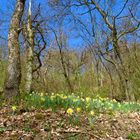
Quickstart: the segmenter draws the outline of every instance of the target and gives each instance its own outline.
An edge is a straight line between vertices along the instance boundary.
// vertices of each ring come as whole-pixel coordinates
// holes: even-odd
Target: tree
[[[91,21],[91,25],[95,22],[97,23],[96,28],[99,27],[99,28],[95,30],[99,32],[94,32],[95,38],[93,37],[95,41],[91,42],[94,44],[92,46],[96,46],[94,45],[95,43],[98,47],[97,46],[97,51],[95,47],[93,48],[96,55],[101,56],[101,61],[103,60],[112,65],[113,65],[115,71],[119,78],[119,90],[125,98],[127,100],[135,100],[135,98],[131,89],[132,89],[131,77],[129,72],[131,68],[127,68],[127,65],[125,65],[123,53],[125,47],[121,47],[124,45],[120,44],[120,43],[123,39],[124,38],[133,33],[140,27],[140,21],[138,21],[135,15],[136,15],[133,9],[133,5],[134,5],[138,2],[136,1],[132,3],[128,0],[127,0],[122,3],[121,2],[122,7],[119,11],[118,13],[113,11],[113,7],[117,1],[106,1],[108,2],[103,1],[89,0],[91,1],[85,0],[77,0],[75,6],[80,7],[87,7],[88,11],[81,13],[82,17],[85,14],[89,14]],[[91,29],[95,29],[93,25]],[[125,24],[125,28],[124,29],[123,24]],[[101,21],[98,21],[100,17]],[[101,38],[99,38],[99,33],[100,35]],[[87,27],[85,25],[86,29],[87,31]],[[128,50],[128,48],[130,47],[126,46]],[[112,72],[114,70],[111,70],[111,74]],[[103,66],[107,66],[106,64]],[[102,25],[101,23],[102,20]]]
[[[31,90],[32,83],[33,73],[33,63],[34,53],[33,55],[34,47],[34,37],[32,27],[31,12],[31,6],[32,0],[29,0],[29,5],[28,14],[27,29],[27,36],[26,41],[27,39],[26,45],[27,43],[26,50],[26,76],[25,80],[26,78],[25,85],[25,90],[26,92],[30,92]]]
[[[21,29],[20,28],[20,24],[23,13],[24,12],[25,0],[17,0],[16,3],[15,9],[11,20],[9,32],[8,37],[8,51],[9,49],[8,61],[7,72],[5,82],[4,93],[5,97],[11,97],[15,96],[19,94],[19,88],[21,76],[21,72],[20,57],[20,51],[19,42],[18,40]]]
[[[41,10],[40,4],[37,5],[30,0],[29,3],[28,12],[27,12],[22,20],[22,36],[24,40],[23,43],[24,43],[25,51],[23,54],[23,58],[25,61],[25,63],[23,63],[23,76],[21,85],[24,87],[24,91],[28,93],[32,91],[34,89],[32,86],[33,83],[34,85],[34,82],[38,75],[38,72],[42,65],[42,59],[41,61],[42,53],[46,48],[47,42],[46,40],[47,36],[47,30],[45,29],[46,21],[41,15],[42,11]],[[31,7],[35,8],[34,9],[34,11],[31,11]]]
[[[104,21],[107,26],[107,27],[111,32],[111,40],[114,54],[115,58],[111,58],[113,59],[109,61],[115,66],[115,67],[118,73],[120,80],[121,83],[120,83],[122,90],[122,92],[124,92],[126,96],[126,100],[135,100],[133,93],[131,91],[131,82],[129,77],[130,77],[129,73],[126,68],[124,64],[123,56],[121,50],[119,43],[122,36],[126,36],[128,34],[132,33],[138,29],[140,25],[140,22],[136,20],[137,24],[132,26],[132,27],[128,25],[127,29],[119,32],[119,31],[116,24],[118,17],[121,15],[125,8],[128,2],[128,0],[126,0],[122,8],[118,14],[114,16],[109,15],[112,19],[112,24],[109,20],[108,17],[108,13],[103,10],[102,9],[99,5],[95,0],[91,0],[91,4],[93,4],[102,17]],[[132,16],[131,18],[134,20],[135,20],[131,11],[130,9],[130,12]]]

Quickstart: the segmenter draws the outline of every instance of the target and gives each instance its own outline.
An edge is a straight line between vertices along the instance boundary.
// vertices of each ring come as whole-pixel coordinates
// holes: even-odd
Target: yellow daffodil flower
[[[44,97],[43,97],[41,97],[41,101],[43,101],[44,103],[45,99]]]
[[[90,97],[86,97],[86,101],[89,102],[91,101],[91,98]]]
[[[76,110],[78,113],[81,112],[81,108],[78,107]]]
[[[103,101],[104,99],[101,97],[99,97],[99,100]]]
[[[44,95],[44,93],[40,93],[40,96],[43,97]]]
[[[90,111],[90,113],[93,117],[95,114],[95,112],[94,111]]]
[[[61,98],[63,99],[67,99],[67,96],[66,95]]]
[[[18,108],[15,106],[16,105],[12,106],[12,110],[14,111]]]
[[[117,102],[115,99],[111,100],[115,103]]]
[[[73,102],[77,102],[79,100],[77,99],[73,99]]]
[[[74,112],[72,108],[68,108],[67,110],[67,114],[72,115],[73,113]]]
[[[52,99],[50,100],[52,100],[56,97],[52,95],[50,98]]]
[[[121,104],[119,102],[118,105],[119,109],[121,106]]]

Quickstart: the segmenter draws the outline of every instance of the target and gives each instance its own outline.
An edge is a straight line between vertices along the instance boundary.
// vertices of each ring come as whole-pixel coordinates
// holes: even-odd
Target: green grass
[[[137,140],[140,139],[140,135],[134,133],[130,133],[129,135],[128,133],[127,139],[133,140]]]

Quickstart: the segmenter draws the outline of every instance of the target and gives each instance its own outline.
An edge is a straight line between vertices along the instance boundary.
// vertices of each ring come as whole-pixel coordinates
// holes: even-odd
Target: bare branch
[[[93,3],[94,5],[103,18],[105,22],[111,31],[112,29],[113,31],[113,25],[111,25],[111,24],[108,20],[107,16],[108,16],[106,12],[102,10],[99,6],[95,1],[96,0],[90,0],[92,1],[92,5]]]
[[[121,10],[115,17],[116,18],[121,15],[121,14],[124,10],[129,0],[126,0],[126,1],[123,6]]]
[[[127,34],[133,33],[135,31],[140,27],[140,21],[137,26],[132,28],[127,31],[124,31],[118,35],[118,39]]]

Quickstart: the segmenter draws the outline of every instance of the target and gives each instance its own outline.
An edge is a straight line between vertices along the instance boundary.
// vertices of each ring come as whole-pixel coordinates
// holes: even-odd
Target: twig
[[[79,134],[77,133],[81,134],[90,135],[92,137],[94,137],[100,140],[102,139],[98,136],[94,134],[87,132],[85,132],[77,130],[71,130],[73,131],[67,130],[60,130],[57,132],[62,133],[75,133]]]

